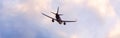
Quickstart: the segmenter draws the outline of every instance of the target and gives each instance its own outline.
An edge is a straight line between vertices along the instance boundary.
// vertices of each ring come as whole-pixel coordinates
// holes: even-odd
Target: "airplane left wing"
[[[43,15],[49,18],[56,20],[56,19],[49,16],[43,13],[42,12]]]

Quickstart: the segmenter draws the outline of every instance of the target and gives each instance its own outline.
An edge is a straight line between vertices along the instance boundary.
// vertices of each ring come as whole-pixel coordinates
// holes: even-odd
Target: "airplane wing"
[[[56,19],[49,16],[43,13],[42,12],[43,15],[49,18],[56,20]]]
[[[75,21],[62,21],[65,22],[77,22]]]

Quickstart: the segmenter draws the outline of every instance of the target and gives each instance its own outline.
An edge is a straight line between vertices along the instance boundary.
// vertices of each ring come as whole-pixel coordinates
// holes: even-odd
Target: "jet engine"
[[[66,22],[65,22],[62,24],[66,25]]]
[[[54,19],[52,19],[52,22],[54,22]]]

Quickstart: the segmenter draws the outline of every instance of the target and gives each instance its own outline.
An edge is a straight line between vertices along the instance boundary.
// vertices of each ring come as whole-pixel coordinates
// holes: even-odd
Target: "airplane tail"
[[[57,9],[57,15],[59,12],[59,6]]]
[[[57,9],[57,13],[51,12],[51,13],[60,15],[64,15],[62,14],[58,14],[59,12],[59,6]]]
[[[59,8],[58,6],[57,11],[56,13],[52,12],[50,13],[57,14],[59,13]]]
[[[52,12],[50,13],[55,14],[62,15],[64,14],[60,14]]]
[[[50,13],[57,14],[53,12],[52,12]]]

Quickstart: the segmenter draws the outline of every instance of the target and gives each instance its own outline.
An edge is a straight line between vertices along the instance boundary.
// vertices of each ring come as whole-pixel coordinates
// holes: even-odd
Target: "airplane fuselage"
[[[51,13],[55,14],[55,18],[53,18],[43,13],[42,14],[47,17],[52,19],[52,22],[54,22],[54,20],[58,22],[60,24],[64,23],[62,24],[66,25],[66,22],[77,22],[75,21],[66,21],[61,19],[60,15],[61,15],[63,14],[59,14],[59,6],[57,9],[57,13],[51,12]]]
[[[56,21],[60,24],[62,24],[62,21],[59,15],[60,14],[56,14],[55,18],[56,16]]]

